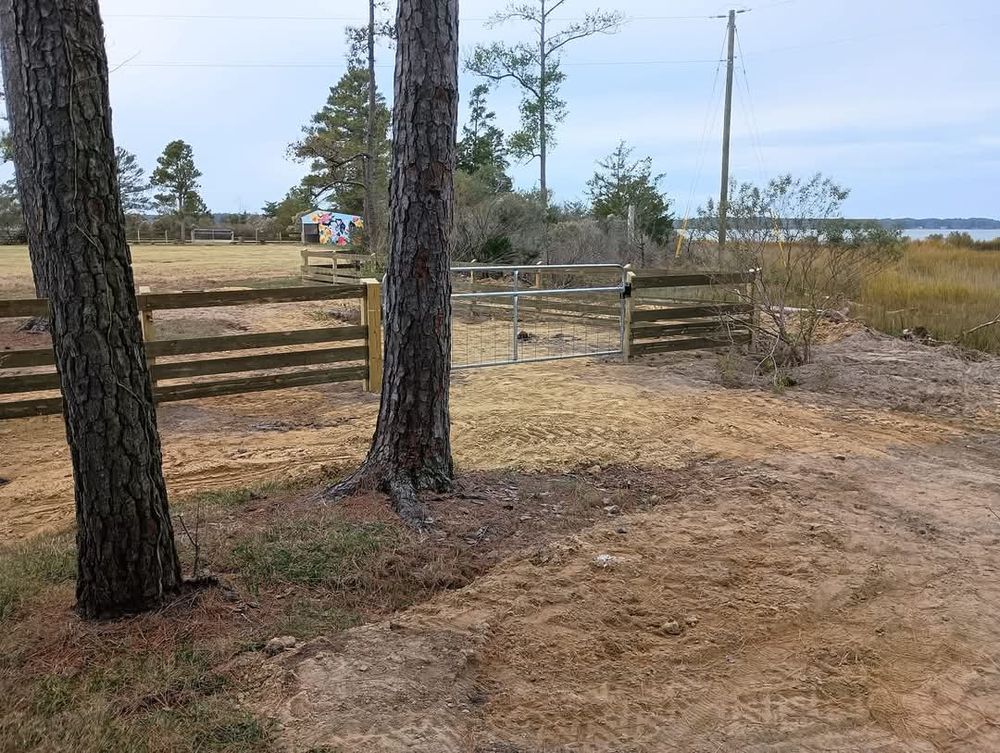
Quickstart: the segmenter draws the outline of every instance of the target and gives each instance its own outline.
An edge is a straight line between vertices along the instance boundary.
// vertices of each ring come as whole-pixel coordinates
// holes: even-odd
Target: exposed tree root
[[[387,494],[393,509],[407,525],[419,531],[427,530],[431,523],[428,513],[419,498],[419,492],[425,490],[444,491],[450,488],[451,480],[447,475],[427,470],[417,472],[391,467],[392,463],[375,461],[369,458],[353,473],[342,481],[325,490],[322,497],[325,501],[336,502],[361,491],[374,490]]]

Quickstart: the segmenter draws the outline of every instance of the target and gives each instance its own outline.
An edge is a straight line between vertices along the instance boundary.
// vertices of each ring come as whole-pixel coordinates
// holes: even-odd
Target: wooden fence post
[[[747,284],[747,303],[751,306],[749,327],[750,339],[750,348],[752,352],[754,346],[756,330],[759,322],[755,302],[755,291],[757,278],[761,271],[758,267],[750,270],[751,274],[751,278]]]
[[[632,322],[634,303],[634,284],[635,274],[632,270],[630,264],[625,265],[626,275],[626,289],[623,294],[625,296],[623,316],[623,336],[622,340],[623,362],[628,363],[631,355],[632,333]]]
[[[144,345],[156,339],[153,311],[149,306],[144,296],[152,291],[149,286],[140,286],[139,289],[138,303],[140,315],[140,319],[141,333]],[[149,369],[153,388],[155,389],[156,385],[156,380],[153,376],[153,369],[155,365],[155,357],[147,356],[146,360]]]
[[[382,386],[383,354],[381,283],[377,279],[368,278],[361,280],[365,287],[365,297],[362,303],[362,324],[367,327],[367,343],[368,355],[367,359],[368,375],[365,380],[365,390],[374,393],[381,393]]]
[[[541,289],[541,274],[536,272],[534,276],[534,285],[535,289]],[[539,266],[543,264],[541,260],[536,263],[536,266]]]

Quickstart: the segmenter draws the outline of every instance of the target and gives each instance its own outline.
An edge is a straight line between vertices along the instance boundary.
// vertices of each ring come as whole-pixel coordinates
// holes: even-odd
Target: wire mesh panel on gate
[[[453,369],[585,357],[617,355],[622,354],[625,272],[621,265],[595,264],[590,265],[504,266],[470,266],[453,268]]]

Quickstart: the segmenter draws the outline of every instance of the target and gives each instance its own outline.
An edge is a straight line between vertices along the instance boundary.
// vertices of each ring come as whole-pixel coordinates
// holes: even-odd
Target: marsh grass
[[[937,340],[953,340],[969,329],[995,318],[1000,312],[1000,252],[959,247],[927,242],[915,242],[908,245],[901,260],[865,279],[862,283],[853,313],[874,328],[893,334],[900,334],[904,329],[922,326]],[[1000,324],[970,334],[961,344],[994,353],[1000,353]]]

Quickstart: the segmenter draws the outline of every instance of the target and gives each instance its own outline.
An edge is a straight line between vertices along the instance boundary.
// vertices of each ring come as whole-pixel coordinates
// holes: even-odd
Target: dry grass
[[[585,527],[610,499],[624,511],[635,509],[639,494],[621,479],[604,478],[614,489],[596,489],[593,481],[568,476],[468,476],[459,495],[431,500],[443,537],[418,538],[402,527],[380,496],[363,496],[333,507],[315,502],[316,478],[199,494],[176,502],[174,513],[198,539],[203,570],[218,575],[223,586],[190,591],[159,612],[109,623],[84,623],[71,614],[75,568],[71,535],[42,536],[12,548],[0,548],[0,693],[5,698],[0,720],[0,752],[115,753],[261,753],[278,749],[272,724],[241,705],[267,639],[290,634],[301,641],[337,632],[401,610],[441,592],[465,586],[519,548]],[[561,514],[525,530],[517,491],[536,505],[558,509]],[[186,575],[190,575],[194,547],[178,533]],[[510,502],[499,509],[482,501],[509,497]]]
[[[1000,314],[1000,252],[978,250],[925,242],[909,244],[901,261],[866,280],[862,288],[857,313],[876,329],[896,334],[907,328],[923,326],[938,340],[951,340],[975,326],[991,320]],[[1000,354],[1000,324],[975,332],[964,341],[965,345]]]
[[[154,291],[165,290],[199,289],[226,286],[240,286],[253,287],[266,281],[272,285],[297,284],[300,259],[300,246],[295,244],[237,245],[212,244],[208,245],[162,246],[132,245],[133,268],[137,286],[150,286]],[[0,246],[0,297],[26,297],[34,294],[27,246]]]

